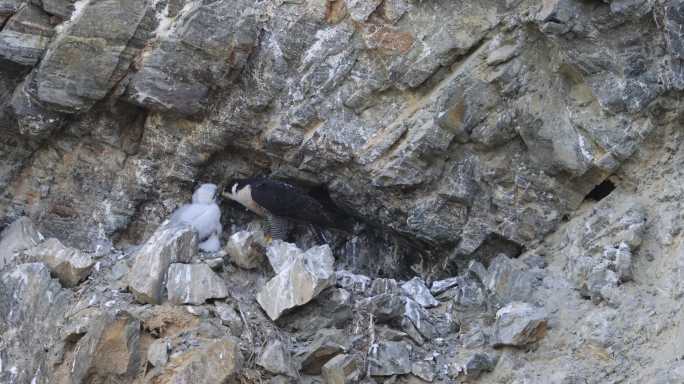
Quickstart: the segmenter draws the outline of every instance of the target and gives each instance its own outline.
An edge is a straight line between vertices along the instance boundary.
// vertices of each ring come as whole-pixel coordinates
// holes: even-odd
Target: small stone
[[[154,379],[161,383],[188,384],[209,384],[224,383],[234,379],[241,370],[243,357],[238,346],[238,342],[235,338],[228,337],[215,341],[206,341],[199,346],[195,347],[180,355],[172,357],[170,363],[164,366],[164,371]]]
[[[169,265],[167,287],[169,301],[174,304],[193,304],[197,305],[202,304],[209,299],[218,299],[228,297],[228,292],[225,283],[221,277],[211,270],[207,264],[181,264],[178,263]]]
[[[419,277],[415,277],[409,281],[401,285],[402,290],[410,297],[419,304],[425,308],[432,307],[439,305],[439,302],[433,297],[423,281]]]
[[[434,380],[435,374],[432,364],[424,361],[412,362],[411,373],[421,379],[428,382],[432,382]]]
[[[482,373],[493,371],[497,362],[497,358],[486,353],[476,352],[478,353],[467,353],[458,357],[456,362],[451,365],[449,370],[452,377],[462,376],[469,379],[477,379]]]
[[[224,262],[223,257],[220,257],[216,258],[204,259],[203,262],[212,269],[214,270],[218,270],[219,269],[223,266]]]
[[[544,309],[524,302],[512,302],[499,310],[496,315],[495,330],[493,345],[496,347],[501,346],[523,346],[538,341],[545,335],[547,327],[547,315]]]
[[[356,274],[343,270],[337,270],[336,273],[336,284],[340,287],[357,294],[366,294],[370,286],[372,281],[369,277],[362,275]]]
[[[295,260],[301,256],[302,252],[295,244],[282,241],[283,240],[274,240],[268,248],[266,253],[268,260],[276,274],[280,273],[283,269],[292,264]]]
[[[279,255],[269,256],[269,260],[273,259],[277,261],[271,263],[279,273],[264,286],[257,294],[257,301],[271,319],[275,321],[287,310],[307,303],[313,299],[326,288],[333,284],[334,276],[333,265],[335,261],[329,246],[325,245],[311,248],[304,254],[300,249],[296,254],[291,246],[282,246],[283,252]]]
[[[382,0],[345,0],[346,5],[349,12],[351,16],[355,21],[362,22],[366,20],[375,10],[382,2]]]
[[[373,280],[370,291],[370,295],[373,296],[387,293],[396,294],[400,293],[399,285],[395,279],[385,278],[380,278]]]
[[[264,258],[264,252],[263,247],[260,242],[263,241],[263,233],[260,231],[255,232],[245,231],[240,231],[231,235],[226,245],[225,249],[229,256],[231,262],[243,269],[253,269],[258,267],[262,262]]]
[[[357,356],[344,354],[336,356],[327,362],[321,369],[323,378],[325,379],[326,384],[344,384],[357,382],[362,375],[362,365],[360,360]]]
[[[307,347],[305,353],[300,357],[301,361],[301,371],[306,374],[313,375],[317,375],[321,374],[321,368],[331,359],[337,355],[346,351],[349,347],[349,338],[342,330],[334,329],[323,329],[318,331],[314,337],[314,341]]]
[[[222,324],[228,326],[233,334],[233,335],[240,336],[242,332],[243,328],[243,324],[242,320],[240,316],[237,312],[231,305],[221,302],[214,303],[216,313]]]
[[[44,262],[48,267],[53,275],[56,276],[65,287],[73,287],[77,285],[88,277],[95,262],[92,257],[78,250],[64,246],[59,240],[52,238],[42,243],[38,246],[27,251],[26,254],[33,260]]]
[[[263,350],[257,362],[258,365],[270,372],[276,374],[281,374],[290,376],[294,376],[294,372],[290,355],[285,346],[280,340],[274,340],[269,342]]]
[[[405,311],[406,298],[402,296],[387,293],[360,300],[356,303],[356,307],[360,310],[373,314],[377,322],[386,322],[401,318]]]
[[[370,368],[370,376],[386,376],[406,374],[411,372],[412,366],[410,360],[411,347],[409,344],[402,342],[382,341],[372,346],[368,357]]]
[[[161,367],[167,363],[169,358],[168,353],[170,349],[170,345],[168,341],[164,339],[157,339],[149,346],[147,354],[147,359],[149,363],[156,367]]]
[[[438,295],[444,292],[453,287],[458,285],[462,282],[463,278],[459,276],[454,277],[443,280],[433,282],[431,288],[431,293],[434,295]]]
[[[489,53],[486,60],[487,64],[491,66],[495,66],[510,60],[516,55],[518,51],[518,47],[511,45],[504,45],[496,49]]]
[[[143,303],[160,304],[162,300],[162,292],[170,263],[189,262],[197,252],[197,234],[189,227],[179,227],[161,226],[134,255],[134,262],[128,277],[129,288],[137,301]]]
[[[2,269],[7,265],[12,264],[19,252],[34,247],[44,240],[43,236],[38,232],[33,223],[27,216],[16,220],[0,233],[0,269]]]

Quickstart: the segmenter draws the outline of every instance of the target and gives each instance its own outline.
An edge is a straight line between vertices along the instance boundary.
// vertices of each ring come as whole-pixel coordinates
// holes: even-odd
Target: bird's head
[[[238,195],[240,191],[243,191],[245,187],[248,187],[250,179],[234,179],[229,182],[223,192],[222,195],[232,200],[239,201]]]
[[[192,202],[196,204],[210,204],[215,202],[218,187],[215,184],[207,183],[201,185],[193,194],[192,198]]]

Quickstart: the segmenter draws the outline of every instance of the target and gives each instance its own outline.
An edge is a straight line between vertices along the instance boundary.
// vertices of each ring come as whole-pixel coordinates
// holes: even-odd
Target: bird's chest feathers
[[[251,191],[251,187],[247,186],[241,190],[236,193],[234,200],[238,202],[250,210],[259,215],[264,216],[267,214],[266,210],[262,207],[257,204],[252,198]]]

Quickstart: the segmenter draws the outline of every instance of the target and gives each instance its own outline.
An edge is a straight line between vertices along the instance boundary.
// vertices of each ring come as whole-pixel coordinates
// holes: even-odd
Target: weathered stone
[[[456,361],[449,366],[449,375],[454,378],[461,376],[473,380],[478,378],[482,373],[494,371],[497,361],[497,357],[486,353],[477,352],[475,353],[461,353],[456,359]]]
[[[321,369],[323,378],[324,378],[327,384],[343,384],[357,382],[362,375],[362,363],[358,357],[354,355],[341,354],[336,356],[327,362]]]
[[[151,364],[156,367],[160,367],[164,365],[168,362],[169,357],[168,355],[170,348],[169,342],[164,339],[157,339],[149,346],[147,354],[147,361]]]
[[[248,269],[253,269],[258,267],[264,261],[264,249],[261,244],[263,241],[263,233],[260,231],[256,232],[240,231],[231,235],[225,247],[225,249],[229,256],[231,262],[241,268]]]
[[[65,19],[69,18],[74,10],[74,6],[77,0],[41,0],[43,9],[50,14],[57,15]]]
[[[29,383],[33,380],[46,383],[50,381],[50,368],[54,362],[51,358],[51,351],[57,349],[60,341],[59,329],[64,326],[65,315],[68,310],[73,294],[70,290],[63,289],[56,280],[51,279],[49,269],[43,263],[28,263],[5,269],[0,273],[0,334],[2,334],[2,352],[0,356],[3,362],[3,368],[0,372],[0,382],[24,382]]]
[[[435,377],[435,372],[433,367],[430,363],[423,361],[419,361],[417,362],[413,362],[411,368],[411,373],[421,379],[428,382],[432,382]]]
[[[614,207],[610,200],[606,200],[598,209],[583,222],[568,229],[568,235],[573,241],[569,242],[564,250],[567,255],[566,270],[582,294],[595,300],[608,299],[620,283],[631,279],[632,252],[638,248],[644,235],[646,219],[645,209],[638,203],[632,203],[622,204],[618,207]]]
[[[197,252],[197,234],[189,227],[173,227],[161,226],[133,256],[134,262],[128,277],[128,284],[137,301],[144,303],[151,303],[158,304],[162,302],[163,290],[166,280],[168,268],[172,263],[181,262],[189,262]]]
[[[164,111],[172,111],[186,115],[191,115],[203,111],[209,103],[209,92],[218,86],[226,85],[232,70],[242,68],[256,43],[257,32],[255,14],[251,2],[234,0],[222,0],[208,4],[189,7],[178,17],[174,24],[166,25],[164,29],[158,31],[158,38],[144,54],[140,63],[141,68],[131,79],[127,92],[128,100],[139,105]]]
[[[202,340],[202,344],[184,353],[172,356],[169,363],[164,366],[164,371],[155,379],[161,382],[184,384],[206,384],[227,382],[236,378],[242,367],[243,359],[236,339],[228,337],[217,340]]]
[[[349,12],[352,18],[356,21],[365,21],[375,10],[382,2],[382,0],[345,0],[346,5]]]
[[[370,288],[369,295],[373,296],[383,294],[397,294],[401,293],[398,283],[395,279],[383,278],[373,279],[373,281]]]
[[[490,264],[486,278],[483,284],[491,294],[495,295],[502,305],[514,301],[526,301],[530,299],[536,287],[540,284],[540,280],[537,275],[527,270],[525,265],[504,255],[498,255]]]
[[[275,340],[270,342],[265,346],[258,359],[257,364],[268,371],[277,374],[281,374],[291,376],[295,375],[290,354],[283,343],[279,340]]]
[[[429,313],[418,303],[410,299],[406,299],[406,303],[404,309],[404,318],[409,320],[412,326],[413,327],[408,327],[404,326],[404,331],[411,334],[412,329],[415,329],[424,340],[431,340],[435,332]],[[402,325],[406,324],[404,321]]]
[[[368,359],[370,367],[370,376],[387,376],[410,373],[412,367],[410,359],[411,347],[409,344],[401,342],[383,341],[372,346],[369,355]]]
[[[231,305],[221,302],[215,302],[214,305],[216,314],[223,324],[229,327],[233,335],[237,336],[241,335],[244,327],[243,322],[240,316],[237,312]]]
[[[62,113],[51,111],[28,93],[26,82],[16,87],[12,95],[11,104],[11,108],[18,124],[20,133],[28,137],[43,138],[48,136],[62,127],[66,118]]]
[[[302,251],[295,244],[286,242],[281,240],[276,240],[271,243],[267,249],[266,254],[270,264],[276,274],[281,272],[301,256]]]
[[[105,97],[119,79],[113,77],[123,52],[136,30],[145,13],[146,2],[107,0],[94,2],[78,2],[70,20],[47,50],[31,81],[35,86],[35,99],[61,111],[71,113],[88,110],[98,101]],[[107,19],[106,23],[99,22],[102,18]]]
[[[81,382],[91,378],[98,381],[108,381],[117,378],[126,380],[132,378],[139,367],[139,362],[146,357],[140,355],[140,335],[141,322],[127,313],[122,313],[115,315],[99,311],[83,314],[86,334],[77,342],[71,359],[61,366],[64,375],[72,382]]]
[[[274,269],[281,271],[263,287],[257,294],[257,301],[272,320],[276,320],[286,310],[305,304],[314,298],[323,290],[334,283],[333,257],[330,248],[325,245],[314,247],[291,258],[277,258],[281,260],[288,260],[282,264],[274,263]]]
[[[349,291],[360,294],[365,294],[371,285],[371,280],[369,277],[362,275],[354,274],[350,272],[342,270],[338,270],[336,273],[336,277],[337,285]]]
[[[401,318],[405,312],[406,298],[401,296],[385,293],[357,301],[356,305],[358,309],[373,314],[377,322],[387,322]]]
[[[401,285],[402,290],[411,298],[415,301],[422,306],[427,308],[432,307],[439,305],[439,303],[432,295],[428,289],[423,281],[419,277],[414,277],[414,278],[405,283]]]
[[[44,262],[48,267],[53,275],[66,287],[73,287],[77,285],[88,277],[95,262],[91,256],[78,250],[64,246],[59,240],[52,238],[25,252],[32,261],[37,261]]]
[[[26,217],[22,217],[14,222],[0,233],[0,270],[9,265],[13,264],[19,252],[34,247],[44,240],[43,236],[38,232],[30,219]]]
[[[307,346],[305,352],[297,357],[301,362],[301,371],[306,374],[313,375],[320,375],[322,367],[331,359],[337,355],[346,352],[350,346],[349,337],[342,330],[334,329],[322,329],[316,333],[312,342]]]
[[[222,278],[212,271],[208,265],[204,264],[184,264],[176,263],[170,265],[168,269],[166,288],[167,288],[169,302],[176,304],[193,304],[197,305],[202,304],[209,299],[218,299],[228,297],[228,291]]]
[[[521,302],[513,302],[497,311],[493,344],[495,346],[523,346],[537,341],[546,335],[547,323],[547,315],[543,308],[536,307],[530,304]]]
[[[39,61],[47,47],[54,32],[48,15],[39,8],[29,3],[24,3],[14,16],[10,18],[0,33],[0,57],[4,58],[22,65],[33,66]]]
[[[430,290],[433,295],[438,295],[460,284],[462,284],[463,278],[459,276],[455,276],[457,277],[453,277],[443,280],[435,281],[433,282]]]

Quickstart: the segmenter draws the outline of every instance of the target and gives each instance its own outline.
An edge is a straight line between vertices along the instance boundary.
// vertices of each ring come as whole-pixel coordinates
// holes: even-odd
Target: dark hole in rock
[[[602,182],[593,188],[586,197],[586,200],[591,200],[596,202],[600,201],[609,195],[616,187],[614,183],[608,179],[607,179]]]

